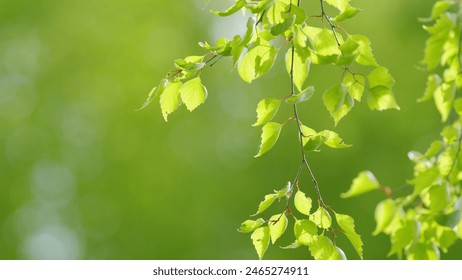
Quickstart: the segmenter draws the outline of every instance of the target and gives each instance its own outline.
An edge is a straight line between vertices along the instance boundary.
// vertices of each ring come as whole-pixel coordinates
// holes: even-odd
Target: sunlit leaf
[[[330,5],[336,8],[340,11],[346,10],[345,9],[348,5],[350,1],[351,0],[322,0],[324,1]]]
[[[258,255],[259,259],[262,259],[269,245],[270,241],[270,230],[268,226],[264,226],[266,227],[261,227],[257,229],[252,233],[251,238],[256,251]]]
[[[373,235],[377,235],[382,232],[389,226],[393,219],[396,211],[395,201],[391,199],[387,199],[382,201],[376,206],[375,213],[375,215],[374,215],[376,223],[376,227],[373,233]]]
[[[400,108],[395,99],[393,94],[390,89],[384,86],[377,86],[371,89],[370,88],[370,93],[368,97],[368,105],[372,110],[376,110],[380,111],[384,110],[393,109],[400,110]]]
[[[178,108],[181,103],[180,95],[180,91],[179,91],[183,83],[179,82],[171,82],[166,85],[166,86],[163,92],[160,97],[160,104],[162,113],[165,120],[166,122],[168,118],[168,115],[172,113]]]
[[[438,66],[442,57],[444,49],[444,45],[449,38],[449,35],[455,23],[452,19],[445,15],[441,15],[433,26],[424,26],[424,29],[428,31],[430,35],[426,42],[424,58],[422,61],[422,64],[426,65],[428,70],[432,70]]]
[[[354,75],[348,72],[344,75],[343,82],[347,87],[347,90],[351,97],[358,101],[361,101],[365,86],[365,79],[363,76],[359,75],[358,74]]]
[[[441,115],[442,122],[445,122],[447,120],[452,109],[454,97],[455,97],[456,87],[455,89],[454,83],[449,84],[443,83],[435,90],[433,95],[436,107]]]
[[[275,36],[279,35],[290,29],[294,24],[296,19],[295,15],[291,15],[284,19],[284,21],[278,24],[274,25],[271,29],[271,33]]]
[[[424,156],[427,158],[430,158],[436,155],[440,152],[443,147],[443,143],[441,141],[437,140],[433,142],[432,142],[430,146],[427,150]]]
[[[332,255],[327,259],[330,260],[347,260],[345,253],[344,254],[343,250],[336,246],[334,246],[334,249]]]
[[[320,135],[325,139],[324,144],[331,148],[346,148],[351,147],[351,145],[345,144],[342,138],[335,132],[327,130],[324,130],[318,133]]]
[[[335,125],[337,125],[342,118],[347,115],[354,105],[354,101],[352,97],[347,93],[347,87],[343,84],[334,86],[325,91],[323,95],[323,102],[329,112],[334,119]]]
[[[357,177],[354,179],[352,184],[349,189],[346,193],[342,193],[341,196],[343,198],[348,198],[360,195],[379,188],[380,184],[379,183],[371,171],[364,171],[359,173]]]
[[[231,7],[225,11],[221,12],[215,11],[210,11],[213,13],[219,16],[228,16],[233,14],[237,12],[247,4],[247,0],[236,0],[236,3]]]
[[[190,80],[185,83],[181,86],[180,91],[181,98],[183,102],[186,106],[189,111],[192,111],[204,102],[207,97],[207,90],[202,84],[200,77],[195,78]]]
[[[312,86],[310,86],[303,90],[299,93],[289,97],[285,101],[290,104],[298,104],[309,100],[314,94],[314,87]]]
[[[311,63],[311,61],[307,59],[303,59],[298,53],[299,52],[294,52],[293,67],[293,71],[292,75],[293,75],[294,84],[299,91],[302,91],[303,86],[308,76],[309,71]],[[286,55],[285,61],[286,63],[286,67],[289,74],[289,76],[291,72],[292,58],[292,51],[293,50],[289,49]]]
[[[453,1],[437,1],[434,5],[432,9],[431,16],[431,18],[435,20],[436,19],[443,13],[449,9],[451,7],[455,5],[455,2]]]
[[[429,100],[433,97],[433,95],[437,88],[441,85],[442,81],[442,79],[436,74],[432,74],[428,76],[427,81],[425,92],[423,96],[416,101],[421,102],[423,102]]]
[[[263,44],[258,44],[257,46],[249,50],[243,57],[239,63],[238,68],[238,72],[240,76],[245,82],[250,83],[254,80],[260,77],[269,71],[272,67],[276,58],[277,50],[273,47],[269,45]]]
[[[335,213],[336,219],[338,224],[343,231],[353,246],[355,250],[361,259],[363,259],[363,243],[360,236],[356,233],[355,228],[354,219],[350,216],[342,214]]]
[[[309,249],[310,253],[315,260],[328,260],[334,253],[336,249],[332,242],[328,237],[322,236],[316,236],[315,238],[314,236],[314,241],[309,245]]]
[[[279,248],[284,249],[295,249],[300,247],[301,246],[302,246],[301,242],[300,244],[297,240],[292,243],[286,246],[282,246]]]
[[[435,213],[436,213],[442,210],[447,207],[451,199],[449,189],[444,185],[433,185],[429,190],[430,206],[430,210]]]
[[[361,10],[359,9],[348,5],[341,13],[332,20],[334,22],[340,22],[351,18],[355,16]]]
[[[362,65],[367,66],[377,66],[377,63],[372,53],[371,44],[370,40],[365,36],[361,35],[351,35],[350,37],[357,43],[359,44],[359,54],[357,58],[356,57],[356,62]]]
[[[266,222],[261,218],[260,218],[256,220],[247,220],[243,222],[238,230],[239,232],[246,233],[252,232],[258,228]]]
[[[265,98],[258,103],[256,113],[257,111],[257,122],[252,126],[257,126],[265,124],[273,119],[277,112],[279,108],[281,103],[280,99],[269,98]]]
[[[438,249],[434,244],[428,243],[418,243],[413,246],[407,251],[407,256],[408,260],[438,260],[440,256],[439,250]]]
[[[383,67],[376,67],[368,76],[368,80],[370,88],[373,88],[379,86],[383,86],[388,88],[392,88],[395,82],[393,78],[390,74],[387,68]]]
[[[399,254],[406,247],[414,243],[417,236],[417,222],[412,220],[407,220],[401,224],[399,228],[393,232],[392,231],[391,238],[392,247],[388,255],[389,256],[395,254]]]
[[[278,215],[274,215],[269,219],[268,224],[270,231],[270,235],[272,244],[274,244],[284,233],[287,227],[288,221],[288,220],[285,214],[280,215],[279,213]]]
[[[330,228],[332,225],[332,219],[329,213],[325,208],[321,207],[319,207],[316,212],[313,213],[310,217],[311,221],[313,221],[319,228],[326,229]]]
[[[258,157],[264,154],[270,150],[275,144],[276,143],[282,129],[282,124],[273,122],[269,122],[264,125],[262,129],[261,140],[261,142],[258,154],[254,157]]]
[[[419,193],[423,190],[431,186],[434,182],[437,177],[438,177],[439,173],[436,167],[433,166],[429,168],[422,171],[418,173],[416,177],[415,184],[414,194],[418,194]]]
[[[294,198],[294,203],[297,210],[301,213],[308,216],[310,215],[310,211],[312,206],[312,202],[311,198],[307,197],[302,191],[297,191]]]
[[[294,234],[297,240],[297,242],[303,245],[310,245],[314,241],[318,231],[316,224],[309,220],[308,220],[302,219],[304,220],[298,220],[295,222],[294,229]]]
[[[264,200],[260,202],[259,206],[257,211],[253,216],[257,215],[263,212],[270,207],[277,198],[278,198],[276,194],[267,194],[269,195],[265,195]]]

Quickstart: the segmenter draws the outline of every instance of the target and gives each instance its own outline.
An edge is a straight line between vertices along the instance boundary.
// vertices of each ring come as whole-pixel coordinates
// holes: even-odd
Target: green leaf
[[[247,220],[243,222],[238,230],[239,232],[243,233],[247,233],[252,232],[258,228],[266,222],[261,218],[260,218],[256,220]]]
[[[368,75],[368,80],[370,88],[373,88],[378,86],[382,86],[387,88],[390,89],[392,88],[395,82],[393,78],[390,74],[387,68],[381,66],[376,68]]]
[[[272,244],[274,244],[284,233],[287,227],[288,221],[288,220],[285,214],[281,214],[283,215],[276,215],[272,216],[268,222],[268,224],[270,231],[270,235]]]
[[[352,97],[347,93],[347,87],[343,84],[334,86],[325,91],[323,95],[323,102],[329,112],[334,119],[335,125],[337,125],[342,118],[347,115],[354,105],[354,101]]]
[[[400,254],[403,249],[414,243],[417,237],[417,222],[412,220],[407,220],[403,223],[393,233],[392,231],[391,238],[392,247],[388,255],[389,256],[396,254]]]
[[[202,85],[200,77],[195,78],[190,80],[185,83],[181,86],[180,91],[181,98],[183,102],[186,106],[189,111],[192,111],[204,102],[207,97],[208,93],[206,88]]]
[[[295,15],[290,15],[290,16],[284,19],[284,21],[278,24],[274,25],[271,29],[271,34],[273,34],[275,36],[279,35],[290,29],[294,24],[296,19]]]
[[[448,9],[454,5],[455,5],[455,2],[453,1],[439,1],[435,3],[432,9],[431,15],[431,19],[435,20],[436,19],[443,13],[447,11]]]
[[[310,86],[308,87],[299,93],[291,96],[284,101],[289,104],[298,104],[309,100],[314,94],[314,87],[312,86]]]
[[[444,46],[446,42],[449,38],[451,30],[452,30],[454,25],[454,21],[447,16],[443,14],[436,22],[433,26],[424,26],[424,29],[428,31],[430,35],[426,42],[424,58],[422,61],[422,64],[426,65],[428,70],[431,70],[437,67],[440,63],[442,56],[443,56]]]
[[[288,194],[292,192],[293,188],[293,187],[290,181],[289,181],[284,188],[280,190],[276,190],[274,191],[277,196],[278,199],[280,199],[287,196]]]
[[[159,97],[163,92],[168,83],[168,80],[165,78],[160,81],[159,85],[153,88],[148,95],[147,99],[146,100],[142,106],[138,109],[136,111],[142,110],[152,103],[152,101]]]
[[[355,60],[359,53],[358,51],[359,45],[359,44],[354,41],[351,37],[347,37],[349,38],[339,46],[339,50],[340,49],[342,54],[338,61],[337,62],[338,65],[348,65],[352,64],[354,60]],[[347,73],[351,75],[351,74],[352,73],[348,72]]]
[[[349,93],[351,97],[358,101],[361,101],[365,86],[365,79],[363,76],[359,75],[354,75],[348,72],[344,75],[343,82],[347,87],[348,93]]]
[[[351,35],[350,38],[352,38],[355,42],[359,44],[359,54],[357,58],[356,57],[356,62],[362,65],[367,66],[378,66],[376,61],[372,53],[371,44],[370,40],[365,36],[361,35]]]
[[[316,226],[313,222],[309,220],[304,219],[302,220],[298,220],[295,222],[294,229],[294,234],[297,240],[297,242],[303,245],[311,245],[317,236],[317,234],[318,230]]]
[[[345,144],[342,138],[336,133],[332,131],[326,130],[319,132],[318,134],[324,138],[324,144],[329,147],[332,148],[347,148],[351,147],[351,145]]]
[[[269,122],[264,125],[262,129],[261,140],[261,142],[258,154],[254,157],[258,157],[264,154],[270,150],[275,144],[276,143],[282,129],[282,124],[273,122]]]
[[[442,132],[440,133],[443,138],[448,145],[452,145],[453,143],[459,139],[459,134],[458,129],[453,126],[448,126],[444,127]]]
[[[213,13],[219,16],[223,16],[222,17],[231,15],[237,12],[247,4],[247,0],[236,0],[236,3],[231,7],[225,11],[221,12],[215,11],[210,11]]]
[[[458,225],[456,227],[456,232],[459,239],[462,239],[462,219],[460,219]]]
[[[203,61],[205,57],[206,56],[189,56],[184,59],[176,59],[175,62],[175,67],[179,69],[192,72],[192,71],[196,71],[201,69],[206,65]]]
[[[371,89],[370,88],[370,93],[368,97],[368,105],[372,110],[376,110],[380,111],[384,110],[393,109],[400,110],[400,108],[398,104],[397,104],[392,92],[391,93],[390,89],[384,86],[378,86]]]
[[[328,237],[322,236],[317,236],[313,239],[315,240],[309,246],[310,253],[316,261],[317,260],[328,260],[334,253],[336,249],[332,242]]]
[[[311,61],[307,59],[303,59],[298,53],[299,52],[293,52],[295,53],[293,63],[294,63],[293,68],[293,76],[294,84],[299,91],[302,91],[303,86],[308,76],[308,74],[310,69]],[[286,66],[288,74],[290,75],[291,71],[292,55],[292,51],[290,48],[287,52],[285,59]]]
[[[391,223],[397,210],[394,200],[390,199],[386,199],[386,200],[381,201],[377,206],[375,210],[375,215],[376,227],[373,233],[374,237],[375,236],[384,231]]]
[[[297,210],[301,213],[308,216],[310,215],[310,211],[312,206],[312,202],[311,198],[307,197],[302,191],[297,191],[294,198],[294,203]]]
[[[172,113],[178,108],[181,103],[180,96],[180,91],[179,91],[183,83],[179,82],[171,82],[166,85],[166,86],[161,96],[160,97],[160,104],[162,113],[165,120],[166,122],[168,118],[168,115]]]
[[[416,101],[421,102],[422,102],[430,100],[433,96],[433,95],[437,88],[441,85],[442,81],[442,79],[436,74],[432,74],[428,76],[427,81],[425,92],[423,96]]]
[[[269,6],[273,4],[274,0],[261,0],[255,5],[247,5],[244,7],[254,14],[257,14],[262,12],[266,10]]]
[[[296,5],[292,5],[291,7],[291,11],[294,16],[295,14],[296,19],[295,22],[296,24],[300,24],[304,23],[307,18],[307,17],[306,13],[304,9]]]
[[[355,250],[361,259],[363,259],[363,243],[360,236],[356,233],[355,228],[354,219],[350,216],[342,214],[335,213],[336,219],[338,224],[343,231],[353,246]]]
[[[330,260],[347,260],[345,253],[339,247],[335,246],[334,249],[333,254],[327,259]]]
[[[410,260],[435,260],[439,259],[439,252],[436,246],[432,244],[426,243],[418,243],[413,246],[407,251],[407,259]]]
[[[443,143],[441,141],[437,140],[433,142],[432,142],[430,146],[426,152],[424,156],[427,158],[430,158],[438,154],[443,147]]]
[[[269,245],[270,239],[270,230],[268,226],[264,226],[266,227],[261,227],[257,229],[252,233],[251,238],[256,251],[259,257],[259,259],[262,259]]]
[[[278,197],[276,194],[267,194],[269,195],[265,195],[264,200],[261,202],[260,203],[257,212],[251,216],[255,216],[263,212],[269,208]]]
[[[240,76],[245,82],[250,83],[254,80],[260,77],[269,71],[272,67],[275,61],[277,54],[277,50],[273,47],[266,44],[259,44],[247,52],[243,57],[238,66],[238,72]]]
[[[281,103],[281,100],[272,98],[265,98],[258,103],[256,113],[257,111],[257,122],[252,126],[257,126],[265,124],[273,119],[275,115],[276,115]]]
[[[360,9],[353,7],[348,5],[339,15],[332,20],[334,22],[340,22],[351,18],[355,16],[360,10]]]
[[[453,83],[449,84],[445,83],[442,83],[434,92],[434,98],[435,104],[442,118],[442,122],[445,122],[447,120],[452,109],[454,97],[455,97],[456,88]]]
[[[438,158],[437,165],[439,171],[441,175],[446,176],[448,176],[451,171],[452,171],[456,158],[456,151],[452,149],[449,148],[444,151]]]
[[[454,109],[459,116],[462,116],[462,98],[457,98],[454,102]]]
[[[316,212],[312,214],[310,218],[319,228],[326,229],[330,228],[332,225],[332,219],[330,215],[326,209],[322,207],[319,207]]]
[[[347,8],[350,1],[351,0],[324,0],[325,2],[341,11],[345,10]]]
[[[431,212],[435,213],[439,212],[447,207],[451,199],[449,190],[446,186],[442,185],[433,185],[429,190],[430,204],[430,208]]]
[[[373,190],[377,190],[378,189],[380,185],[373,173],[369,171],[364,171],[359,173],[357,177],[354,179],[352,184],[349,189],[346,193],[342,193],[341,196],[343,198],[348,198],[360,195],[368,192]]]
[[[338,58],[342,54],[339,48],[339,46],[331,29],[324,28],[315,36],[314,43],[315,48],[318,59],[317,64],[327,64],[334,63]]]
[[[297,240],[295,241],[291,244],[286,246],[282,246],[279,248],[284,249],[295,249],[300,247],[301,246],[302,246],[301,242],[300,244]]]
[[[432,166],[418,173],[416,177],[415,184],[414,194],[418,194],[425,189],[431,186],[436,179],[438,177],[439,173],[436,167]]]

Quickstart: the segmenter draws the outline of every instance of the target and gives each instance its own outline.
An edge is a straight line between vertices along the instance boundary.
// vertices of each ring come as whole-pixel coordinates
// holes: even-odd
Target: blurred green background
[[[300,161],[295,128],[285,129],[276,147],[263,157],[254,159],[261,131],[250,126],[256,120],[255,107],[260,98],[282,96],[288,89],[288,78],[280,61],[269,74],[249,85],[241,81],[228,60],[224,59],[201,75],[210,92],[207,102],[191,114],[182,108],[164,122],[157,104],[139,112],[134,111],[143,103],[149,90],[170,70],[174,59],[204,52],[197,45],[198,41],[214,42],[220,34],[230,37],[241,32],[242,17],[218,18],[207,11],[211,8],[222,9],[234,1],[227,0],[195,1],[123,0],[40,0],[0,0],[0,259],[256,259],[249,235],[237,233],[236,229],[256,208],[263,195],[281,187],[295,176]],[[310,155],[310,161],[321,187],[324,199],[338,211],[355,217],[358,232],[363,236],[365,259],[384,259],[390,247],[387,236],[372,237],[374,206],[383,196],[376,193],[348,200],[339,198],[359,171],[367,169],[375,173],[382,184],[400,188],[412,174],[412,165],[405,155],[410,149],[423,150],[437,135],[440,128],[439,117],[433,105],[415,103],[424,90],[425,74],[418,70],[426,35],[417,19],[429,15],[433,0],[358,0],[353,2],[364,11],[344,26],[349,32],[367,35],[371,39],[377,60],[390,69],[396,80],[395,94],[402,111],[370,112],[365,103],[360,104],[335,128],[318,95],[312,101],[300,106],[302,120],[315,129],[335,129],[352,148],[345,150],[328,150]],[[309,81],[321,92],[341,78],[341,70],[328,67],[312,67]],[[265,259],[309,259],[307,248],[288,251],[270,246]],[[460,242],[444,258],[462,258]],[[314,196],[314,190],[307,177],[303,177],[303,190]],[[356,258],[354,251],[345,240],[340,240],[349,258]],[[293,241],[290,233],[278,243],[285,246]],[[307,12],[312,15],[320,14],[317,8]],[[278,118],[284,119],[284,109]]]

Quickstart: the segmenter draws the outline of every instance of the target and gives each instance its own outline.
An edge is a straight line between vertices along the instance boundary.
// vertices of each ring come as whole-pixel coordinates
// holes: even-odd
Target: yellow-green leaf
[[[319,228],[326,229],[330,228],[332,225],[332,219],[330,215],[326,209],[322,207],[319,207],[316,212],[311,215],[310,218]]]
[[[395,99],[393,94],[390,89],[384,86],[377,86],[371,89],[370,88],[370,93],[368,97],[368,104],[370,109],[375,110],[381,111],[384,110],[393,109],[400,110],[400,108]]]
[[[188,81],[181,86],[180,91],[181,98],[183,102],[186,106],[189,111],[192,111],[204,102],[207,97],[208,93],[206,88],[202,85],[200,77],[196,77]]]
[[[166,122],[168,118],[168,115],[172,113],[178,108],[181,103],[180,95],[180,91],[179,91],[183,83],[179,82],[171,82],[166,85],[166,86],[161,96],[160,97],[160,104],[162,113],[165,120]]]
[[[297,240],[297,242],[303,245],[310,245],[314,240],[314,239],[317,235],[318,230],[316,226],[316,224],[309,220],[304,219],[302,220],[298,220],[295,222],[294,229],[294,234]]]
[[[375,215],[376,227],[373,233],[374,236],[377,235],[382,232],[389,226],[393,219],[396,211],[395,201],[391,199],[387,199],[382,201],[376,206],[375,213]]]
[[[364,171],[359,173],[357,177],[354,179],[350,188],[346,193],[342,193],[341,196],[343,198],[348,198],[360,195],[379,188],[379,183],[371,171]]]
[[[258,157],[264,154],[270,150],[275,144],[276,143],[282,129],[282,124],[273,122],[269,122],[264,125],[262,129],[261,140],[261,142],[258,154],[254,157]]]
[[[268,220],[268,224],[270,231],[270,235],[272,244],[274,244],[284,233],[287,227],[288,221],[288,220],[285,214],[280,215],[280,214],[271,217],[269,221]]]
[[[279,108],[281,103],[280,99],[269,98],[265,98],[258,103],[256,113],[257,111],[257,119],[256,123],[253,124],[253,126],[257,126],[265,124],[273,119],[277,112]]]
[[[294,52],[293,67],[293,78],[294,84],[298,90],[298,91],[302,91],[303,86],[308,76],[309,71],[310,69],[311,61],[307,59],[303,59],[299,54],[298,52]],[[290,76],[292,65],[292,49],[288,49],[285,59],[286,67],[287,71]]]
[[[258,228],[262,225],[263,225],[265,221],[261,218],[260,218],[256,220],[247,220],[243,222],[238,230],[239,232],[246,233],[252,232]]]
[[[294,198],[294,203],[297,210],[301,213],[308,216],[310,215],[310,211],[312,206],[312,202],[311,198],[307,197],[302,191],[297,191]]]
[[[329,112],[334,119],[335,125],[337,125],[340,120],[347,115],[354,105],[354,101],[352,97],[347,93],[347,87],[343,84],[334,86],[325,91],[323,95],[323,102]]]
[[[261,213],[270,207],[274,201],[278,198],[277,195],[278,194],[267,194],[269,195],[265,195],[264,200],[260,202],[259,206],[257,211],[253,216],[257,215]]]
[[[355,250],[361,259],[363,259],[363,243],[360,236],[356,233],[355,228],[354,219],[350,216],[342,214],[335,213],[336,219],[338,224],[343,231],[353,246]]]
[[[336,249],[332,242],[328,237],[322,236],[317,236],[313,238],[315,239],[314,240],[309,246],[309,250],[311,254],[315,260],[327,260],[331,258],[336,250]]]
[[[270,239],[270,230],[268,226],[264,226],[266,227],[261,227],[257,229],[253,232],[251,236],[252,242],[258,255],[259,259],[262,259],[269,245]]]

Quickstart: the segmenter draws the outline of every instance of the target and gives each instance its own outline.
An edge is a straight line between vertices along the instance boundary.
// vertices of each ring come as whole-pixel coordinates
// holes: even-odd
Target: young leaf
[[[333,255],[335,250],[336,250],[335,247],[332,242],[329,238],[321,235],[322,236],[316,236],[314,242],[313,242],[309,245],[309,249],[311,254],[315,260],[327,260]]]
[[[314,40],[314,45],[317,52],[317,60],[318,58],[317,64],[327,64],[334,63],[338,58],[341,54],[339,47],[332,30],[325,28],[323,28],[316,36]]]
[[[379,188],[379,183],[371,171],[364,171],[359,173],[357,177],[354,179],[352,184],[349,189],[346,193],[342,193],[341,196],[343,198],[348,198],[360,195]]]
[[[360,9],[348,5],[339,15],[332,20],[334,22],[340,22],[351,18],[355,16],[360,10]]]
[[[279,215],[275,215],[270,218],[268,222],[269,230],[270,228],[270,235],[272,244],[274,244],[284,233],[287,227],[288,221],[288,220],[285,214],[280,215],[279,213]]]
[[[311,198],[307,197],[304,192],[298,191],[296,192],[294,199],[294,203],[297,210],[301,213],[308,216],[310,215],[310,211],[312,206],[312,202]]]
[[[335,246],[334,249],[333,254],[327,259],[330,260],[347,260],[345,253],[339,247]]]
[[[370,94],[368,97],[368,104],[370,109],[372,110],[376,110],[380,111],[384,110],[393,109],[400,110],[400,108],[398,104],[397,104],[392,92],[391,93],[390,89],[384,86],[377,86],[371,89],[370,90]]]
[[[431,186],[438,176],[439,174],[438,169],[433,166],[419,172],[416,177],[415,182],[414,194],[418,194],[425,189]]]
[[[449,39],[450,33],[453,28],[454,24],[454,20],[449,18],[447,15],[442,14],[433,26],[424,26],[424,28],[431,36],[427,39],[424,54],[424,59],[422,60],[422,64],[427,66],[427,70],[431,70],[437,67],[440,63],[444,50],[444,46],[448,39]]]
[[[137,111],[141,110],[145,108],[150,104],[152,103],[152,101],[159,97],[163,92],[166,86],[167,86],[168,81],[165,77],[164,79],[162,79],[158,86],[154,87],[150,92],[146,100],[142,106],[138,109],[135,111]]]
[[[307,59],[302,58],[298,53],[299,52],[294,52],[293,67],[293,71],[292,75],[293,75],[294,84],[299,91],[302,91],[303,86],[308,76],[308,75],[310,69],[311,61]],[[289,49],[286,55],[285,60],[287,71],[290,75],[291,71],[292,57],[292,51],[293,50]]]
[[[294,249],[298,248],[304,244],[299,243],[297,240],[295,241],[291,244],[286,246],[282,246],[279,248],[284,249]]]
[[[303,219],[305,220],[298,220],[295,222],[294,229],[294,234],[297,240],[297,242],[303,245],[309,245],[313,243],[314,239],[317,235],[318,230],[316,226],[312,221]]]
[[[448,188],[446,186],[440,185],[434,185],[429,189],[430,205],[430,209],[432,213],[437,213],[447,207],[451,199],[450,193]]]
[[[261,202],[260,203],[257,212],[253,215],[251,216],[255,216],[263,212],[271,206],[274,201],[278,198],[276,194],[267,194],[269,195],[265,195],[264,200]]]
[[[360,258],[363,259],[363,244],[360,235],[356,234],[354,220],[351,216],[335,213],[336,219],[338,224],[345,234],[353,246]]]
[[[318,133],[320,135],[325,139],[324,144],[332,148],[346,148],[351,147],[351,145],[345,144],[338,134],[332,131],[326,130],[325,130]]]
[[[362,65],[367,66],[377,66],[377,63],[372,53],[371,44],[370,40],[365,36],[361,35],[351,35],[350,38],[352,38],[355,42],[359,44],[359,54],[357,58],[356,57],[356,62]]]
[[[264,125],[262,129],[261,140],[261,142],[258,154],[254,157],[258,157],[264,154],[270,150],[275,144],[276,143],[282,129],[282,124],[273,122],[269,122]]]
[[[274,25],[271,29],[271,34],[273,34],[275,36],[279,35],[290,29],[294,24],[296,19],[295,15],[290,15],[290,16],[284,19],[284,21],[278,24]]]
[[[186,106],[189,111],[192,111],[204,102],[207,97],[207,89],[202,85],[200,77],[197,77],[190,80],[182,85],[179,91],[180,91],[181,98],[183,102]]]
[[[179,91],[183,83],[179,82],[171,82],[166,85],[166,86],[161,96],[160,97],[160,104],[162,113],[165,120],[166,122],[168,118],[168,115],[172,113],[178,108],[181,103],[180,97],[180,93]]]
[[[384,200],[378,204],[375,210],[375,215],[376,227],[373,233],[374,236],[377,235],[382,232],[389,226],[392,221],[396,211],[397,210],[395,204],[394,200],[390,199],[385,199],[387,200]]]
[[[291,193],[293,189],[293,186],[290,181],[289,181],[284,188],[280,190],[276,190],[274,191],[277,196],[278,199],[285,197]]]
[[[423,96],[416,101],[421,102],[423,102],[429,100],[433,97],[433,95],[437,88],[441,85],[442,81],[442,79],[436,74],[432,74],[428,76],[427,81],[425,92]]]
[[[280,106],[281,102],[281,100],[272,98],[265,98],[258,103],[256,113],[257,111],[257,122],[252,126],[257,126],[265,124],[273,119],[277,112]]]
[[[439,1],[435,3],[432,9],[431,15],[431,19],[435,20],[436,19],[443,13],[455,4],[455,2],[451,1]]]
[[[424,156],[427,158],[430,158],[438,154],[443,147],[444,146],[442,142],[438,140],[432,142],[430,146],[426,152]]]
[[[268,226],[264,226],[266,227],[261,227],[257,229],[252,233],[251,238],[256,251],[259,257],[259,259],[262,259],[269,245],[270,239],[270,230]]]
[[[351,0],[323,0],[326,2],[330,5],[336,8],[340,11],[341,11],[345,10],[348,5],[350,1]]]
[[[247,233],[252,232],[258,228],[262,225],[263,225],[265,221],[261,218],[260,218],[256,220],[247,220],[241,224],[240,228],[237,230],[242,233]]]
[[[417,243],[407,250],[407,259],[410,260],[438,260],[440,254],[438,249],[434,244],[426,243]]]
[[[332,225],[332,219],[330,215],[326,209],[322,207],[319,207],[315,213],[311,215],[310,219],[316,224],[319,228],[326,229],[330,228]]]
[[[453,83],[449,84],[445,83],[442,83],[434,92],[434,98],[435,104],[442,117],[442,122],[445,122],[447,120],[452,109],[454,97],[455,97],[456,88]]]
[[[347,93],[347,89],[345,85],[341,83],[341,85],[334,86],[327,90],[323,95],[323,102],[329,112],[334,119],[335,125],[337,125],[341,118],[347,115],[354,105],[354,101],[352,97]]]
[[[298,104],[309,100],[314,94],[314,87],[312,86],[310,86],[308,87],[299,93],[295,95],[291,96],[285,100],[287,103],[292,104]]]
[[[222,17],[231,15],[237,12],[247,4],[247,0],[236,0],[236,3],[231,7],[225,11],[221,12],[215,11],[210,11],[213,13],[219,16],[223,16]]]
[[[394,254],[398,254],[406,247],[412,244],[415,240],[417,236],[417,231],[418,227],[417,225],[417,221],[411,220],[407,220],[401,224],[391,235],[391,239],[392,247],[388,255],[389,256]]]
[[[277,50],[273,47],[267,44],[259,44],[247,52],[243,57],[238,66],[238,72],[240,76],[245,82],[250,83],[254,80],[260,77],[269,71],[272,67],[275,61],[277,54]]]
[[[438,157],[437,164],[438,169],[440,173],[444,176],[448,176],[450,171],[452,171],[456,158],[456,151],[452,149],[447,149]]]
[[[348,92],[355,100],[360,101],[361,101],[365,86],[365,79],[363,76],[359,75],[354,75],[348,72],[347,72],[344,77],[343,82],[347,87],[348,88]]]
[[[387,68],[381,66],[376,68],[368,75],[368,80],[370,88],[373,88],[379,86],[383,86],[389,89],[391,89],[393,86],[395,82],[393,78],[390,74]]]

